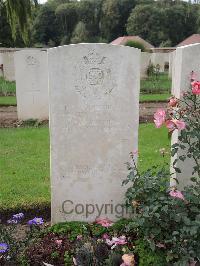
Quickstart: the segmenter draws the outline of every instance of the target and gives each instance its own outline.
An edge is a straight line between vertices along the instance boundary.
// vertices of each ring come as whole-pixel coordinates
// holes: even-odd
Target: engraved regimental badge
[[[114,86],[114,80],[110,60],[106,57],[92,50],[88,55],[84,56],[76,66],[75,69],[75,88],[77,92],[83,97],[88,99],[89,98],[99,99],[106,95],[108,95],[112,93]]]

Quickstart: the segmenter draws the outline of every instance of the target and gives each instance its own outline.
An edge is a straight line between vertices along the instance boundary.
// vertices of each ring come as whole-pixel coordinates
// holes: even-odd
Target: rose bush
[[[176,167],[178,160],[184,161],[188,158],[192,158],[194,162],[194,167],[188,179],[191,178],[191,185],[185,187],[183,191],[179,191],[176,187],[170,187],[170,180],[171,174],[169,171],[169,166],[159,169],[155,167],[144,172],[140,173],[137,169],[133,153],[131,153],[131,162],[127,164],[129,175],[123,184],[131,183],[126,193],[126,203],[128,207],[134,211],[134,217],[128,226],[128,230],[137,230],[138,238],[143,240],[154,252],[161,250],[165,253],[166,258],[165,265],[193,265],[200,260],[200,186],[200,81],[194,81],[195,73],[192,73],[191,84],[189,91],[183,93],[181,100],[171,96],[166,110],[162,109],[157,110],[154,116],[154,124],[158,128],[164,125],[168,128],[170,136],[175,130],[179,130],[179,143],[173,144],[171,154],[177,157],[173,164],[175,172],[181,173],[181,169]],[[184,154],[179,153],[179,149],[184,150]]]

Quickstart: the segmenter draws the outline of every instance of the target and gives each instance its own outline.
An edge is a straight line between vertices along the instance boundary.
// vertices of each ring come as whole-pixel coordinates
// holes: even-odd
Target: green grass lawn
[[[4,80],[1,76],[0,79],[0,93],[2,93],[6,95],[8,93],[16,93],[16,86],[15,82],[11,82]]]
[[[170,94],[141,94],[140,97],[140,102],[157,101],[163,101],[167,100],[170,96]],[[1,97],[0,98],[0,106],[3,105],[7,105],[7,106],[11,105],[15,105],[17,104],[16,97],[14,96],[3,96]]]
[[[142,95],[143,93],[148,94],[153,93],[157,94],[162,93],[171,93],[171,79],[167,76],[169,75],[165,73],[161,73],[157,75],[152,75],[146,79],[145,80],[141,80],[141,91]]]
[[[0,106],[3,105],[8,105],[6,106],[15,105],[17,104],[16,97],[14,96],[3,96],[5,97],[0,97]]]
[[[140,102],[156,101],[166,101],[170,96],[170,94],[141,94],[140,97]]]
[[[26,209],[34,205],[49,204],[50,200],[49,162],[49,132],[48,128],[45,127],[41,128],[24,128],[0,129],[0,206],[0,210],[14,210],[21,207]],[[156,129],[153,124],[140,124],[139,141],[139,166],[142,170],[146,169],[152,165],[157,164],[161,165],[164,159],[160,156],[159,149],[164,147],[169,149],[169,141],[167,137],[166,128]],[[169,161],[169,154],[165,159],[165,161]]]

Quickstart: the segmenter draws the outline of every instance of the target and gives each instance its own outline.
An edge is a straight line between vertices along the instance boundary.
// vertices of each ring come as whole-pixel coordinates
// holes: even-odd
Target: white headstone
[[[151,56],[151,62],[155,65],[159,65],[160,67],[160,72],[164,72],[165,70],[165,65],[168,64],[169,64],[169,53],[152,53]]]
[[[124,197],[125,188],[120,185],[127,174],[125,163],[129,160],[129,152],[137,149],[138,141],[139,106],[140,66],[140,53],[138,49],[122,46],[116,46],[104,44],[78,44],[49,49],[48,52],[49,74],[50,108],[51,166],[52,206],[52,223],[69,220],[94,221],[96,217],[107,217],[114,220],[123,216],[122,204]]]
[[[174,76],[172,76],[173,80],[174,87],[173,92],[177,98],[181,98],[182,93],[189,90],[190,86],[190,75],[191,71],[197,72],[197,79],[200,80],[200,44],[194,44],[192,45],[179,47],[176,49],[175,64],[175,69]],[[190,182],[190,178],[192,177],[192,173],[194,164],[192,159],[187,158],[184,162],[178,161],[176,166],[182,170],[180,174],[177,173],[172,176],[177,179],[178,179],[179,183],[179,188],[181,189]],[[176,130],[172,136],[172,144],[178,143],[178,131]],[[177,155],[183,155],[186,150],[182,151]],[[174,179],[171,180],[171,185],[175,185]],[[173,162],[176,157],[173,157],[171,163]]]
[[[3,62],[3,68],[4,76],[5,80],[10,81],[15,81],[15,75],[14,58],[14,52],[4,52],[3,54],[2,52]]]
[[[16,82],[17,108],[18,115],[18,119],[22,120],[33,119],[39,119],[43,120],[48,119],[49,115],[48,85],[47,55],[46,51],[30,50],[23,50],[15,53]]]
[[[172,51],[174,52],[170,52],[169,55],[169,69],[168,76],[171,78],[173,74],[174,70],[174,64],[175,66],[174,62],[176,53],[176,51]]]
[[[3,56],[1,52],[0,54],[0,77],[3,77],[3,67],[2,69],[3,61]]]
[[[149,64],[150,66],[151,60],[151,53],[143,52],[141,54],[141,66],[140,70],[141,78],[146,78],[147,76],[147,71]]]

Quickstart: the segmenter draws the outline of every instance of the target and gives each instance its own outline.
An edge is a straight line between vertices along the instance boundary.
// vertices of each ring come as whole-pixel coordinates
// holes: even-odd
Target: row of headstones
[[[0,48],[0,77],[3,77],[5,80],[10,81],[15,81],[15,68],[14,59],[14,55],[16,51],[21,51],[23,50],[30,51],[30,54],[32,50],[38,51],[36,50],[41,51],[41,49],[33,48]],[[44,48],[43,50],[45,50]]]
[[[15,53],[15,70],[17,90],[18,117],[20,120],[24,120],[32,118],[35,119],[48,119],[49,112],[48,107],[48,88],[47,65],[47,55],[46,51],[34,50],[24,50]],[[141,53],[140,70],[140,74],[142,78],[146,77],[147,69],[151,62],[155,64],[158,63],[161,67],[161,71],[164,71],[164,66],[165,62],[169,61],[169,53],[145,53]]]
[[[127,173],[124,164],[128,159],[130,151],[137,150],[138,140],[139,110],[140,70],[141,54],[140,50],[128,47],[99,44],[78,44],[49,49],[47,53],[35,51],[31,53],[26,51],[17,52],[15,57],[17,84],[17,96],[19,117],[25,119],[37,114],[36,118],[47,118],[48,110],[50,105],[51,168],[52,206],[52,223],[68,220],[76,220],[93,221],[97,216],[108,217],[113,220],[125,215],[126,211],[122,205],[125,189],[121,184]],[[181,90],[188,88],[189,84],[187,80],[188,74],[192,70],[198,70],[198,63],[196,50],[200,51],[200,45],[177,48],[176,55],[176,65],[174,77],[176,86],[176,96],[180,97]],[[186,169],[182,165],[181,186],[187,184],[187,176]],[[173,135],[173,142],[177,140],[177,136]],[[188,172],[190,167],[187,165]]]
[[[0,67],[0,77],[4,76],[3,77],[7,80],[10,81],[14,81],[16,80],[15,75],[15,67],[18,67],[14,65],[14,55],[16,51],[19,51],[26,50],[27,53],[31,55],[33,48],[27,48],[25,49],[17,49],[19,50],[11,49],[6,49],[0,50],[0,66],[4,65],[2,66],[4,67]],[[159,65],[160,67],[160,72],[164,72],[165,70],[165,64],[170,65],[170,54],[172,53],[154,53],[142,52],[141,55],[141,66],[140,68],[141,78],[146,78],[147,76],[147,71],[148,67],[151,63],[154,65]],[[41,51],[41,49],[36,49],[36,48],[33,50],[37,51]],[[45,49],[42,50],[45,51]]]
[[[154,67],[159,66],[158,72],[163,73],[166,71],[170,72],[169,73],[169,77],[171,78],[171,74],[170,69],[172,68],[173,62],[174,61],[170,60],[172,52],[167,52],[163,53],[159,52],[150,53],[146,52],[142,52],[141,55],[141,65],[140,69],[141,77],[142,78],[144,79],[148,77],[147,71],[149,66],[152,64]]]

